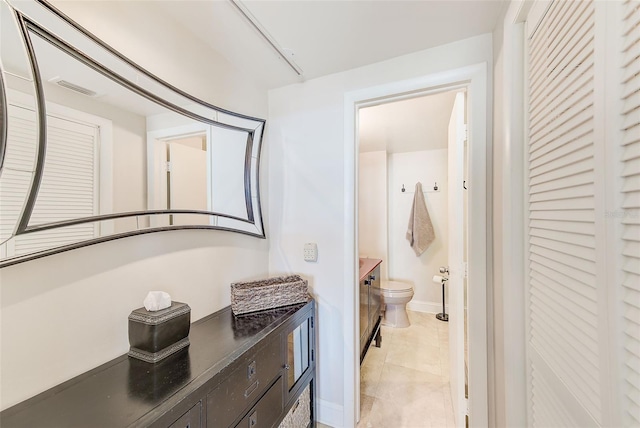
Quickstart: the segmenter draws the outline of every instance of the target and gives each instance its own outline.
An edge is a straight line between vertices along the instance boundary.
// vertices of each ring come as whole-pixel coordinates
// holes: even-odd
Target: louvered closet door
[[[47,116],[47,150],[41,183],[35,205],[28,226],[33,226],[55,222],[98,215],[98,177],[96,151],[96,142],[97,132],[96,127],[87,125],[63,118]],[[92,223],[86,223],[60,228],[56,228],[41,232],[17,236],[15,242],[15,255],[20,255],[50,248],[74,243],[97,237],[97,226]]]
[[[605,285],[599,276],[598,245],[604,237],[599,236],[601,212],[596,193],[596,181],[602,166],[596,161],[602,142],[596,139],[595,106],[594,28],[595,14],[593,1],[554,1],[544,15],[538,24],[528,41],[529,84],[528,128],[528,285],[527,290],[529,413],[530,423],[537,427],[582,427],[602,425],[604,408],[602,374],[606,364],[606,339],[603,335],[603,314],[599,312],[599,288]]]
[[[624,43],[623,52],[623,80],[622,90],[623,112],[622,163],[622,205],[621,209],[623,250],[622,273],[623,329],[622,374],[623,379],[624,423],[628,426],[640,426],[640,1],[626,1],[624,5],[623,18]]]
[[[99,212],[98,199],[97,140],[97,127],[58,117],[47,116],[47,151],[41,184],[29,224],[33,226],[95,215]],[[87,223],[16,236],[7,247],[7,256],[15,256],[91,239],[97,236],[97,226],[92,223]],[[36,156],[32,146],[28,144],[37,133],[36,122],[32,112],[12,105],[9,114],[9,119],[15,126],[8,128],[13,131],[8,137],[9,147],[17,151],[25,152],[27,156]],[[26,191],[25,186],[7,186],[4,179],[0,195],[1,214],[3,218],[10,219],[17,218],[22,210],[22,204],[11,202],[19,199],[20,193]],[[28,185],[30,178],[30,173],[26,179],[19,183]],[[5,234],[14,232],[7,230]]]

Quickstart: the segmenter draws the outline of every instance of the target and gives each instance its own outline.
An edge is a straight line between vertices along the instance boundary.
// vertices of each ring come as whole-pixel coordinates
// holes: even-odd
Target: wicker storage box
[[[285,417],[279,426],[279,428],[296,428],[309,426],[311,419],[311,410],[310,383],[301,394],[297,401]]]
[[[231,283],[231,309],[235,315],[242,314],[291,305],[308,301],[307,281],[296,275],[277,277],[257,281],[247,282]]]

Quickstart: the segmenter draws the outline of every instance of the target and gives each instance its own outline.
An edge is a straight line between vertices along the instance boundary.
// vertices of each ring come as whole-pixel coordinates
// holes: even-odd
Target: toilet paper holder
[[[436,318],[444,322],[448,322],[449,315],[446,313],[445,300],[445,284],[448,280],[448,277],[444,277],[436,274],[433,278],[434,282],[441,282],[442,288],[442,299],[443,309],[442,313],[436,314]],[[438,269],[441,274],[449,274],[449,268],[443,266]]]

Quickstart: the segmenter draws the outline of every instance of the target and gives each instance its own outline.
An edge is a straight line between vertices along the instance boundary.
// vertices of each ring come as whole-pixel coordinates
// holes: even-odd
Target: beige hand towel
[[[417,256],[421,255],[435,239],[435,235],[433,227],[426,205],[421,183],[417,182],[415,191],[406,237]]]

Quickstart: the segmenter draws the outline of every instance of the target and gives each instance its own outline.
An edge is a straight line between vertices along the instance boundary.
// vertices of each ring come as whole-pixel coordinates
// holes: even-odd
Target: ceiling
[[[448,126],[454,103],[456,91],[450,91],[359,109],[359,152],[384,151],[391,153],[398,153],[448,148]]]
[[[261,36],[230,0],[204,1],[148,1],[148,6],[160,10],[196,37],[224,56],[238,68],[269,89],[359,67],[492,31],[504,4],[503,0],[433,0],[411,1],[389,0],[367,1],[356,0],[334,1],[324,0],[294,1],[247,0],[240,3],[258,23],[304,72],[300,78]]]

